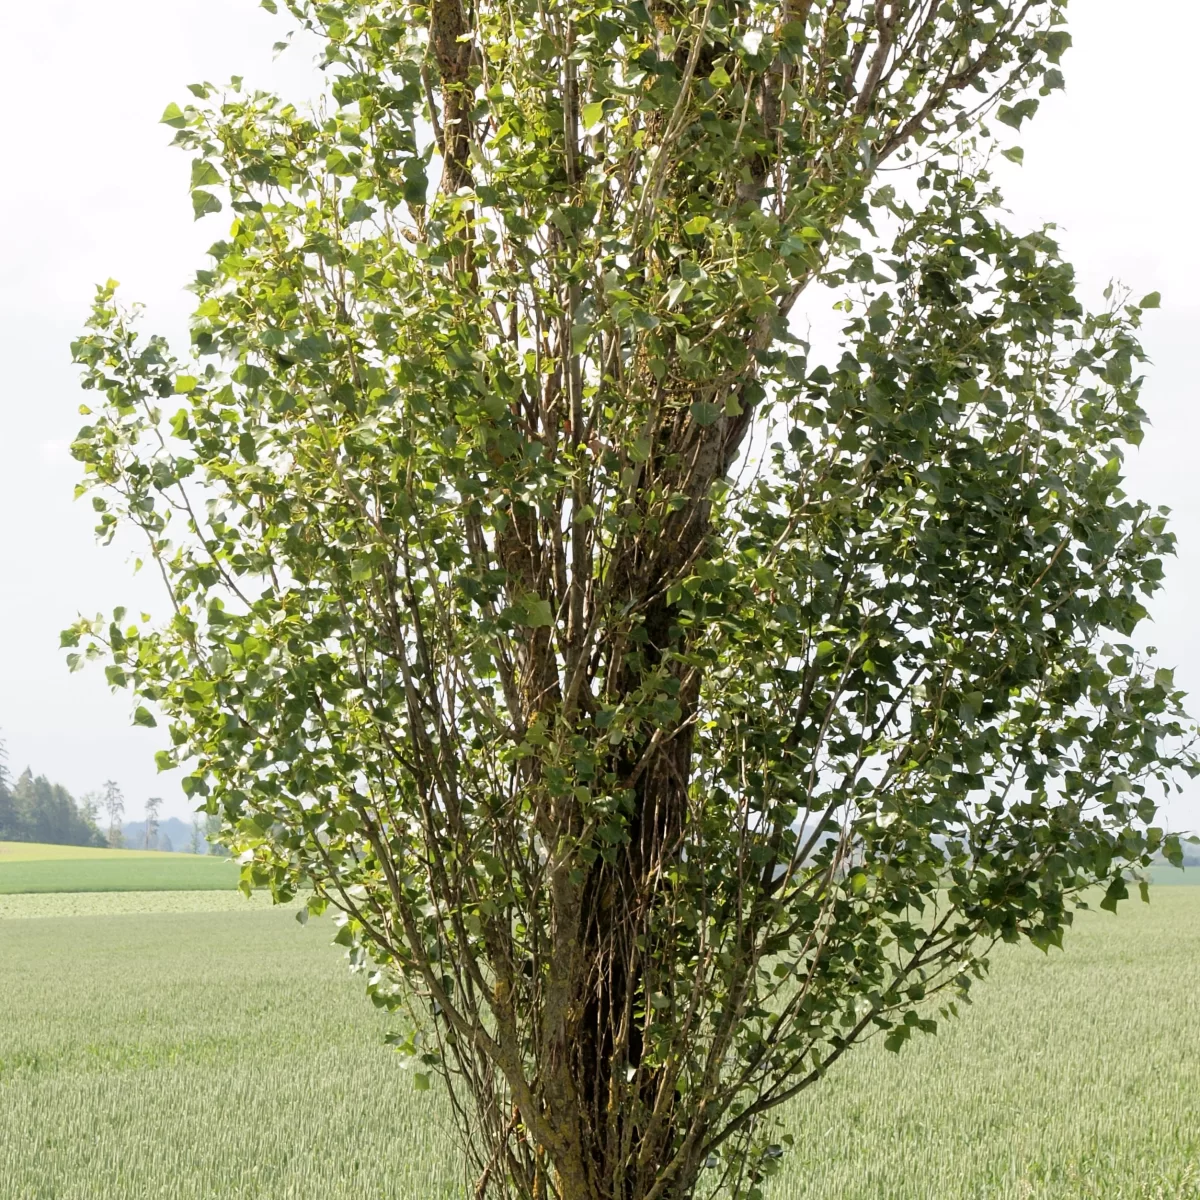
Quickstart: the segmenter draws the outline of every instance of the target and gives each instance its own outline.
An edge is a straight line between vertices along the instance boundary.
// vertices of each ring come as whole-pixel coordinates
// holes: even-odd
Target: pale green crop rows
[[[273,906],[269,892],[254,892],[249,898],[235,889],[191,891],[135,891],[27,893],[8,895],[0,893],[0,920],[48,917],[133,915],[162,913],[237,912],[242,913],[267,910]],[[294,911],[300,905],[294,901],[288,911]]]
[[[787,1175],[772,1192],[772,1200],[943,1200],[1035,1197],[1050,1200],[1200,1197],[1200,886],[1154,888],[1150,906],[1135,902],[1122,906],[1117,916],[1099,912],[1081,915],[1063,953],[1005,946],[971,1006],[933,1038],[919,1039],[897,1057],[873,1046],[847,1056],[839,1070],[797,1102],[786,1120],[797,1141]]]
[[[416,1093],[399,1057],[381,1042],[388,1023],[365,999],[361,977],[349,978],[328,919],[300,927],[291,913],[248,909],[237,911],[2,919],[0,927],[0,1200],[373,1200],[457,1196],[459,1177],[442,1133],[437,1092]]]
[[[20,916],[45,911],[50,897],[4,897],[0,939],[0,1200],[377,1200],[466,1197],[436,1092],[418,1093],[395,1055],[380,1043],[389,1023],[364,1000],[360,980],[348,977],[325,920],[302,929],[289,914],[242,905],[220,912],[212,895],[195,900],[211,911],[116,914],[109,896],[106,916]],[[1066,955],[1008,948],[962,1020],[895,1057],[873,1046],[856,1053],[785,1115],[797,1144],[770,1192],[772,1200],[960,1200],[968,1198],[1200,1197],[1200,887],[1156,889],[1153,904],[1085,918]]]

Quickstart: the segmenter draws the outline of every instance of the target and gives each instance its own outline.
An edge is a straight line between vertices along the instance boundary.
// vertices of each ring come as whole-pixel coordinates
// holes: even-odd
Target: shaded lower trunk
[[[588,975],[573,1069],[586,1114],[588,1142],[585,1157],[592,1174],[590,1200],[641,1200],[652,1188],[677,1139],[672,1087],[664,1105],[661,1095],[664,1068],[645,1069],[643,1019],[652,991],[670,987],[665,981],[647,978],[646,964],[661,960],[649,943],[655,938],[654,907],[661,897],[661,875],[681,850],[686,822],[692,751],[691,721],[699,694],[695,683],[680,697],[680,723],[641,768],[633,787],[633,805],[627,821],[628,839],[614,863],[598,860],[586,881],[581,935]],[[673,609],[663,601],[652,606],[644,626],[649,637],[649,657],[656,665],[671,635]],[[645,743],[624,748],[617,768],[624,779],[636,773]],[[683,1200],[692,1188],[672,1189],[669,1200]]]

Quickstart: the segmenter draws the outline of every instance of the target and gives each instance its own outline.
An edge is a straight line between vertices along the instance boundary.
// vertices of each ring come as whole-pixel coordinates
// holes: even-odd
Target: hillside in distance
[[[193,849],[193,826],[175,816],[159,821],[157,835],[157,845],[149,848],[163,851],[208,854],[209,845],[203,834],[203,827],[195,832],[195,849]],[[146,849],[146,822],[142,820],[132,820],[122,824],[122,833],[125,847],[132,849]]]

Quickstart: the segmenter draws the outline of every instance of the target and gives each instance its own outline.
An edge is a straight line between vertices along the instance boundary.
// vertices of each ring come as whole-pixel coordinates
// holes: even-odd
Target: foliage
[[[205,816],[204,835],[201,840],[207,854],[225,857],[229,853],[226,847],[222,845],[218,839],[221,833],[221,822],[220,815],[215,812],[207,812]]]
[[[234,212],[197,283],[191,362],[178,364],[161,338],[141,341],[107,285],[74,352],[98,401],[75,446],[106,539],[124,524],[141,531],[174,605],[168,622],[86,619],[65,634],[73,665],[104,656],[109,681],[137,693],[136,723],[170,722],[162,766],[191,763],[190,786],[246,857],[244,884],[269,883],[283,899],[311,879],[314,912],[333,902],[378,1005],[419,1010],[405,1047],[450,1084],[481,1194],[577,1200],[682,1200],[699,1192],[754,1197],[781,1159],[770,1110],[815,1082],[856,1042],[878,1032],[894,1050],[953,1010],[999,938],[1059,946],[1076,902],[1098,881],[1115,908],[1132,869],[1181,851],[1155,824],[1154,789],[1193,765],[1173,677],[1132,648],[1172,543],[1164,518],[1122,492],[1121,453],[1141,438],[1139,321],[1157,297],[1085,312],[1049,233],[1008,231],[986,171],[990,118],[1015,129],[1061,81],[1061,0],[812,0],[784,9],[758,3],[318,5],[292,0],[292,15],[323,39],[332,105],[308,115],[270,95],[194,86],[199,103],[164,114],[192,159],[195,214]],[[812,282],[839,287],[846,319],[840,357],[823,364],[788,322]],[[880,186],[881,164],[912,169]]]

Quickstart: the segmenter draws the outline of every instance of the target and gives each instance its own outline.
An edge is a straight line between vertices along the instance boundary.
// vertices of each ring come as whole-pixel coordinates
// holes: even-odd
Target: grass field
[[[0,844],[0,895],[33,892],[99,892],[233,889],[237,885],[238,867],[228,859],[211,856],[126,850],[116,850],[8,842]]]
[[[0,896],[0,1195],[5,1200],[210,1200],[426,1200],[470,1195],[458,1174],[438,1092],[417,1093],[397,1057],[381,1044],[388,1022],[363,998],[361,980],[348,976],[326,920],[300,927],[289,914],[210,893],[185,896]],[[1200,887],[1155,889],[1152,904],[1084,916],[1065,954],[1006,947],[964,1018],[895,1057],[872,1045],[852,1054],[826,1080],[783,1114],[797,1144],[768,1193],[772,1200],[952,1200],[1200,1198]],[[107,915],[48,915],[58,905]],[[209,911],[149,911],[182,905]]]

